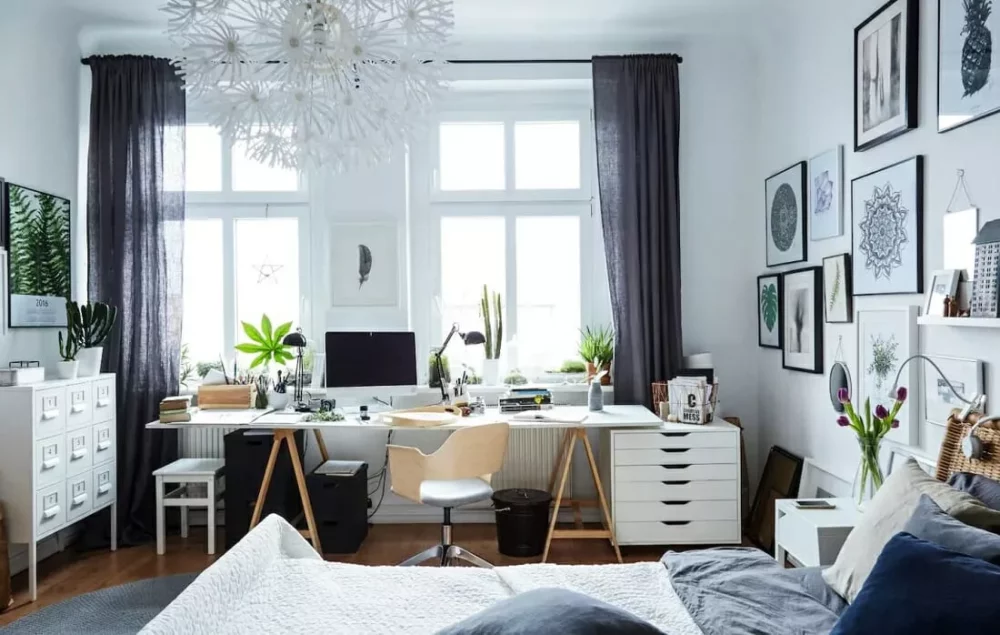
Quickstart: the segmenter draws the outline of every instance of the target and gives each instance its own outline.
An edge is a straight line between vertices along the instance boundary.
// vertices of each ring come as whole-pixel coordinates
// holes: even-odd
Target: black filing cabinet
[[[261,484],[273,443],[273,434],[264,430],[238,430],[225,435],[224,440],[226,471],[225,504],[225,527],[226,549],[231,548],[248,532],[254,506]],[[270,514],[277,514],[293,523],[302,510],[287,445],[283,444],[276,463],[261,519]],[[295,438],[301,460],[304,450],[304,430],[295,432]]]
[[[367,503],[368,499],[367,484],[367,464],[362,463],[352,474],[320,474],[313,472],[306,477],[307,487],[324,553],[338,554],[356,553],[368,533]]]

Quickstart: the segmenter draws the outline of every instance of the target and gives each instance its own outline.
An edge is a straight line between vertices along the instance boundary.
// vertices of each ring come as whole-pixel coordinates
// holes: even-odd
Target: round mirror
[[[845,363],[841,362],[835,362],[831,368],[829,378],[829,386],[831,402],[836,412],[841,413],[845,412],[845,408],[838,398],[838,393],[841,388],[846,388],[850,395],[852,390],[850,372]]]

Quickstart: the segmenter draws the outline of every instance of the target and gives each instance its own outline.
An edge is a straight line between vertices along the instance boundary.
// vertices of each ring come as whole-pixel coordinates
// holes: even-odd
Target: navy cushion
[[[440,631],[437,635],[533,635],[543,633],[557,633],[561,635],[663,635],[662,631],[652,625],[625,611],[590,597],[567,590],[551,588],[532,590],[503,601],[457,624]]]
[[[948,484],[957,489],[973,496],[978,499],[991,509],[1000,511],[1000,482],[991,479],[981,475],[966,473],[956,473],[949,478]]]
[[[922,495],[919,501],[917,508],[902,530],[922,540],[927,541],[949,550],[1000,565],[1000,535],[967,525],[944,512],[928,495]]]
[[[1000,625],[1000,566],[945,549],[904,532],[895,535],[886,545],[856,599],[844,613],[832,631],[832,635],[848,635],[876,633],[880,635],[938,635],[944,633],[961,633],[965,635],[988,635],[997,633]]]

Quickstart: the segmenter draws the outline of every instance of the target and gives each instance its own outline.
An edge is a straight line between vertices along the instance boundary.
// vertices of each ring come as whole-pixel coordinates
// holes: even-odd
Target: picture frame
[[[751,509],[747,530],[747,537],[767,552],[773,552],[774,542],[775,502],[780,499],[798,497],[801,483],[804,459],[778,446],[773,446],[767,458]]]
[[[814,157],[809,162],[809,216],[810,240],[817,241],[842,236],[844,232],[843,221],[843,193],[844,189],[843,174],[844,150],[842,144],[837,147]]]
[[[781,349],[783,340],[782,318],[783,292],[782,276],[778,274],[766,274],[757,277],[758,346],[764,348]]]
[[[891,410],[895,401],[889,394],[899,370],[904,362],[919,352],[919,335],[917,321],[919,311],[917,306],[907,306],[899,308],[886,308],[858,310],[856,315],[858,352],[858,382],[857,401],[853,404],[861,412],[867,399],[871,398],[871,406],[873,410],[880,404]],[[900,422],[900,427],[889,431],[885,438],[899,444],[913,446],[917,445],[919,430],[918,408],[911,400],[904,403],[897,416]],[[920,364],[909,363],[899,378],[899,386],[907,387],[915,395],[914,387],[920,386]]]
[[[817,374],[823,374],[824,365],[822,267],[810,267],[783,274],[783,311],[782,324],[784,331],[782,346],[784,369]]]
[[[888,477],[892,472],[911,458],[916,462],[920,469],[929,475],[934,477],[936,470],[936,461],[914,453],[904,448],[896,446],[890,446],[888,456],[886,463],[885,476]]]
[[[852,482],[832,472],[819,464],[812,458],[806,457],[803,463],[803,469],[797,498],[851,498]]]
[[[978,395],[984,395],[984,362],[980,360],[931,355],[929,359],[939,367],[947,380],[946,382],[933,367],[924,368],[922,389],[924,405],[924,420],[930,424],[945,427],[953,409],[964,409],[968,405],[953,394],[947,384],[950,383],[967,400],[974,401]]]
[[[938,7],[937,120],[939,133],[949,132],[1000,112],[1000,53],[996,39],[1000,33],[1000,6],[979,0],[970,5],[957,1],[939,0]],[[993,45],[989,56],[976,44],[986,41]]]
[[[826,323],[851,323],[853,319],[853,292],[851,262],[850,254],[845,253],[823,258],[824,315]]]
[[[404,247],[400,244],[398,224],[393,221],[376,222],[338,222],[330,225],[330,272],[331,306],[335,308],[356,307],[375,308],[379,307],[394,308],[401,306],[400,266]]]
[[[805,236],[808,200],[807,165],[805,161],[801,161],[773,175],[765,181],[766,265],[770,267],[807,261],[807,243]]]
[[[954,211],[946,211],[942,220],[943,242],[943,268],[948,269],[958,269],[966,281],[973,281],[975,269],[975,246],[974,242],[979,231],[979,210],[975,206],[964,210]]]
[[[946,297],[957,298],[957,295],[961,273],[958,269],[934,271],[925,295],[924,308],[924,315],[931,316],[945,317],[944,302]]]
[[[919,0],[890,0],[854,30],[854,148],[861,153],[918,127],[919,41]]]
[[[3,191],[3,246],[7,253],[7,311],[9,328],[58,328],[67,326],[66,301],[72,298],[73,265],[72,260],[72,212],[70,199],[17,184],[6,182]]]
[[[852,243],[853,247],[852,268],[853,294],[859,296],[906,294],[923,294],[923,222],[924,200],[924,160],[921,154],[862,176],[852,180]]]

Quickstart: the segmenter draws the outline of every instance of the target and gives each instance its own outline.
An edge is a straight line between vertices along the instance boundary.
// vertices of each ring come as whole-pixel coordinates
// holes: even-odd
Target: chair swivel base
[[[402,562],[399,566],[415,566],[431,560],[439,561],[441,566],[453,566],[456,561],[460,560],[481,568],[493,568],[492,564],[476,555],[456,545],[445,545],[441,544],[430,548]]]

